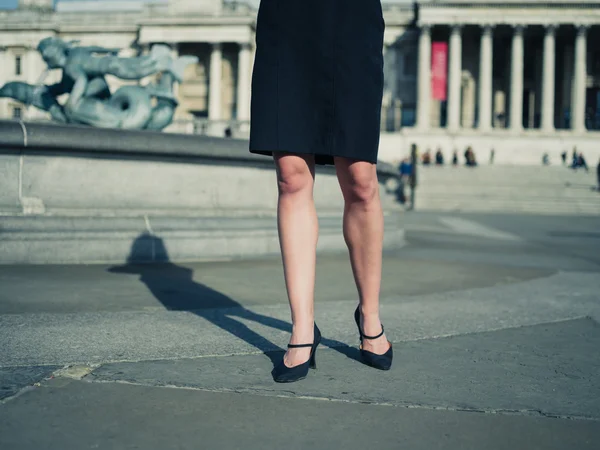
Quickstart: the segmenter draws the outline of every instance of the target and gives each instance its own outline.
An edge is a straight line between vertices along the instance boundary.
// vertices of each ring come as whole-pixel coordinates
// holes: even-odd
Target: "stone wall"
[[[279,253],[276,224],[277,187],[272,159],[249,154],[247,141],[182,135],[87,128],[0,121],[0,263],[35,263],[122,262],[128,260],[131,244],[146,235],[158,236],[165,242],[172,260],[190,260],[256,256]],[[314,195],[321,222],[320,251],[345,251],[341,230],[343,203],[335,172],[332,168],[319,167]],[[394,198],[382,189],[388,227],[386,245],[391,248],[403,244],[403,234],[400,224],[400,209]],[[379,172],[382,185],[397,174],[383,163]],[[143,260],[161,260],[149,250]]]

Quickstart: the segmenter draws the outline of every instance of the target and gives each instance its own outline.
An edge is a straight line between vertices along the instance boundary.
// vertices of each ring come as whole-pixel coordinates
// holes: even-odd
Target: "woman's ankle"
[[[314,321],[312,321],[307,323],[303,323],[293,324],[292,329],[292,339],[295,340],[300,339],[304,339],[304,340],[308,339],[306,343],[314,337]]]
[[[378,320],[380,314],[379,305],[373,306],[368,306],[360,304],[359,309],[360,313],[363,319],[369,319],[369,320],[377,318]]]

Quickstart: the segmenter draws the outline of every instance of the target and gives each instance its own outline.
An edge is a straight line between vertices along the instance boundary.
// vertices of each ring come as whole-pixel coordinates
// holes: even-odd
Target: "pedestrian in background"
[[[440,147],[438,147],[435,157],[435,164],[438,165],[444,165],[444,157]]]
[[[399,169],[401,180],[407,181],[411,174],[412,166],[408,158],[404,158],[401,162]]]
[[[581,167],[585,169],[586,172],[589,172],[589,168],[586,161],[584,156],[583,153],[580,152],[577,157],[577,167]]]
[[[399,169],[400,176],[399,183],[399,189],[397,197],[401,204],[406,204],[406,193],[405,188],[409,183],[410,177],[412,170],[412,165],[408,158],[404,158],[401,162]]]
[[[597,178],[598,190],[600,193],[600,158],[597,167]]]
[[[477,163],[473,149],[470,146],[466,148],[465,155],[466,165],[469,167],[476,167]]]
[[[429,149],[427,149],[425,153],[422,156],[422,163],[424,166],[428,166],[431,165],[432,158],[431,157],[431,150]]]
[[[571,167],[574,171],[575,170],[579,167],[579,161],[578,154],[574,151],[572,155],[572,160]]]
[[[550,165],[550,160],[549,155],[546,151],[543,155],[542,160],[542,164],[545,165]]]

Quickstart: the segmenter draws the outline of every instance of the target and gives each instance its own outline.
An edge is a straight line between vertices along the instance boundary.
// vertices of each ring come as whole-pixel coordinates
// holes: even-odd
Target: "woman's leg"
[[[336,157],[335,164],[338,178],[345,202],[343,230],[346,243],[348,247],[354,276],[359,295],[363,334],[370,336],[377,336],[381,331],[381,324],[379,314],[379,298],[381,282],[383,235],[383,213],[380,199],[376,168],[376,164]],[[388,350],[389,346],[386,338],[384,336],[375,340],[364,340],[363,348],[374,353],[383,354]]]
[[[290,304],[293,328],[290,344],[305,344],[313,342],[315,268],[316,264],[316,248],[318,236],[318,221],[313,196],[315,157],[308,155],[297,155],[277,153],[273,156],[276,164],[279,196],[278,203],[278,229],[287,291]],[[284,359],[285,366],[292,367],[308,361],[311,348],[288,349]]]

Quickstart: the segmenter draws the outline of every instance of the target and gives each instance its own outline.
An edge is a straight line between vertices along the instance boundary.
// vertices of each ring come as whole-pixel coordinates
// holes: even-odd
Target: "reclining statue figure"
[[[63,69],[62,78],[59,83],[49,86],[35,86],[20,82],[9,82],[0,89],[0,97],[9,97],[48,112],[55,121],[63,123],[75,123],[108,128],[161,130],[171,123],[178,103],[173,94],[173,83],[182,81],[185,68],[189,65],[197,62],[197,57],[185,56],[175,59],[170,56],[170,49],[163,45],[154,45],[149,55],[129,58],[116,57],[118,50],[99,47],[76,47],[58,38],[50,37],[39,42],[38,49],[50,69]],[[139,80],[150,75],[160,74],[158,82],[145,86],[125,86],[112,93],[105,78],[107,74],[126,80]],[[68,98],[64,106],[59,103],[57,97],[68,93]]]

